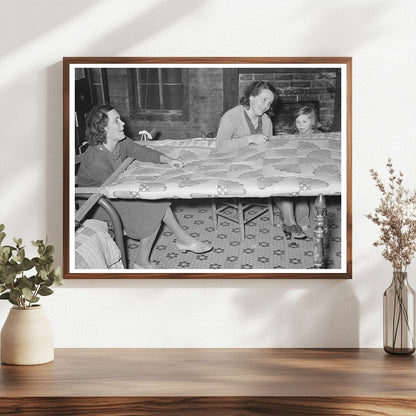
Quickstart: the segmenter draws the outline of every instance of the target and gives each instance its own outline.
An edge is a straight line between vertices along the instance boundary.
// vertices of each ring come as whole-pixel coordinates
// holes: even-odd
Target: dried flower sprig
[[[412,260],[416,252],[416,191],[410,191],[403,186],[403,172],[397,174],[393,167],[391,159],[389,157],[387,164],[389,175],[388,185],[384,185],[381,180],[377,172],[372,169],[370,171],[371,175],[382,195],[379,206],[375,209],[375,213],[366,215],[371,221],[380,226],[380,235],[379,240],[373,243],[374,246],[385,246],[382,254],[385,259],[391,262],[394,270],[404,272]]]

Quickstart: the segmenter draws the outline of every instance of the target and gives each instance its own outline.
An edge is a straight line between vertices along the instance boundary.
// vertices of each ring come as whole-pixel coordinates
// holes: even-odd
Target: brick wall
[[[262,80],[270,82],[277,90],[279,97],[277,104],[274,110],[275,115],[273,119],[275,130],[289,130],[294,127],[293,112],[298,108],[304,105],[310,105],[318,108],[319,117],[322,127],[326,130],[332,131],[334,126],[337,74],[337,69],[307,68],[277,68],[273,69],[263,69],[257,72],[253,69],[247,69],[242,73],[239,74],[239,95],[242,96],[245,89],[248,85],[254,81]]]

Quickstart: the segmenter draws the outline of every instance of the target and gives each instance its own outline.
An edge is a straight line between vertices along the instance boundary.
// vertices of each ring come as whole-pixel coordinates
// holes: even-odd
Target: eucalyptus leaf
[[[11,251],[10,247],[6,246],[4,246],[0,248],[0,264],[6,264],[8,261],[11,255]]]
[[[34,283],[28,278],[26,276],[22,276],[19,280],[17,284],[17,287],[22,290],[24,289],[22,288],[27,288],[31,290],[32,291],[36,289],[36,287]]]
[[[44,254],[46,255],[43,257],[43,261],[46,266],[46,264],[50,265],[54,263],[52,262],[54,261],[53,256],[49,255]]]
[[[24,296],[28,301],[33,302],[30,300],[34,297],[33,294],[32,290],[26,287],[25,286],[22,290],[22,292]]]
[[[20,297],[22,293],[19,289],[15,288],[14,288],[10,290],[10,300],[16,300]]]
[[[21,267],[23,271],[27,271],[32,269],[34,266],[33,262],[29,259],[25,257],[22,261],[21,263]]]
[[[48,256],[52,256],[54,254],[55,250],[55,248],[51,245],[47,245],[46,247],[45,254]]]
[[[43,281],[49,280],[48,279],[48,275],[46,271],[46,269],[45,271],[44,269],[40,271],[39,274]]]
[[[38,294],[42,296],[46,296],[50,295],[54,293],[53,290],[48,287],[43,286],[39,289]]]
[[[21,250],[20,248],[17,254],[17,257],[20,264],[24,259],[25,257],[25,251],[22,247]]]
[[[16,277],[16,273],[15,273],[12,271],[8,271],[8,272],[1,276],[0,277],[2,283],[7,284],[13,283]]]
[[[54,275],[54,281],[55,285],[61,285],[63,284],[63,280],[61,272],[61,268],[59,266],[53,271]]]
[[[22,244],[22,240],[21,238],[17,238],[13,237],[13,239],[15,243],[17,248],[20,248]]]
[[[37,285],[44,284],[44,282],[42,278],[38,274],[32,277],[33,283]]]
[[[53,285],[54,284],[54,280],[55,279],[47,277],[49,278],[48,279],[44,281],[42,280],[40,283],[41,286],[48,287]]]
[[[7,247],[0,247],[0,255],[5,257],[8,256],[9,252],[10,254],[10,249]]]
[[[2,253],[9,254],[11,251],[11,247],[7,246],[3,246],[0,248],[0,252]]]
[[[20,264],[16,263],[15,263],[10,260],[7,266],[8,268],[9,273],[13,273],[15,276],[22,271]]]
[[[3,253],[0,253],[0,265],[4,265],[7,264],[8,260],[9,260],[9,256]]]
[[[12,303],[14,305],[19,306],[19,304],[17,300],[16,299],[12,299],[10,298],[8,299],[10,303]]]

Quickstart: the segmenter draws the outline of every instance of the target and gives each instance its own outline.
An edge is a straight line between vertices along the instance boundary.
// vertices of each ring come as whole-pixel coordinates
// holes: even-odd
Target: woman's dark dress
[[[157,151],[135,143],[130,138],[126,138],[117,144],[113,152],[109,152],[103,145],[89,146],[83,156],[77,176],[79,187],[99,187],[121,164],[128,157],[132,157],[137,160],[145,162],[160,163],[160,159],[161,153]],[[151,201],[134,199],[130,200],[112,199],[111,202],[118,212],[121,218],[124,229],[128,237],[139,240],[147,237],[159,228],[166,211],[171,203],[163,200]],[[97,209],[93,214],[94,218],[104,219],[102,209]]]

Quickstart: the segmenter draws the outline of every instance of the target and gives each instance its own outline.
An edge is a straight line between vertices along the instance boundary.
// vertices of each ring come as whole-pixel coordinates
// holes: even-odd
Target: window
[[[132,81],[130,89],[134,98],[133,99],[134,107],[138,113],[143,114],[166,116],[173,115],[184,115],[188,113],[187,109],[188,103],[188,70],[181,68],[134,68],[131,75]]]

